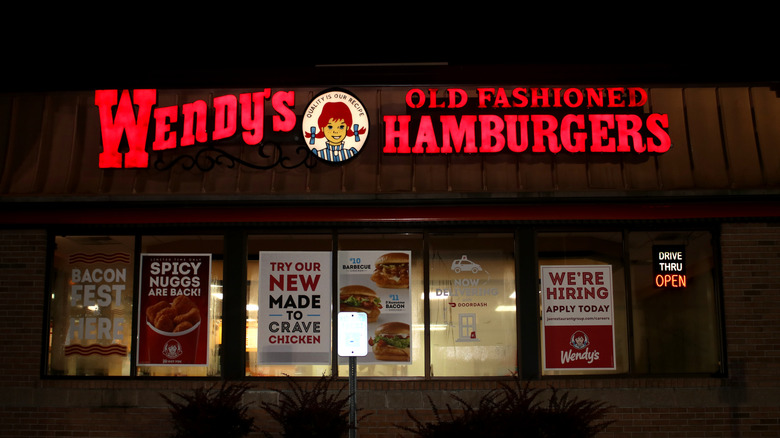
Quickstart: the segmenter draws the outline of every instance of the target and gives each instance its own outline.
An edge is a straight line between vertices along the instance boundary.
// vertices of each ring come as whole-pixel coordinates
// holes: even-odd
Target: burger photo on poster
[[[375,270],[370,279],[379,287],[395,289],[409,288],[409,256],[405,253],[398,253],[388,253],[381,256],[375,261]]]
[[[374,356],[377,360],[392,361],[408,361],[410,358],[410,328],[409,324],[394,321],[383,324],[377,327],[375,331],[375,336],[369,340],[369,344],[372,348]]]
[[[341,288],[339,297],[340,303],[340,312],[362,312],[367,314],[367,319],[369,323],[377,321],[381,312],[382,306],[381,301],[374,290],[362,285],[349,285]]]

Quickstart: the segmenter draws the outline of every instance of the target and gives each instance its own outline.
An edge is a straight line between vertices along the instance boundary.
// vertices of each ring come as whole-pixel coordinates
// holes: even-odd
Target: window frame
[[[177,377],[178,379],[217,380],[258,380],[279,378],[246,376],[245,343],[246,332],[247,270],[248,238],[252,235],[288,233],[293,234],[321,234],[330,236],[333,243],[333,257],[337,257],[339,235],[387,233],[420,233],[423,237],[422,281],[425,292],[430,291],[428,235],[435,233],[468,233],[483,232],[488,226],[491,232],[514,235],[516,307],[516,360],[519,376],[525,380],[601,378],[611,378],[621,375],[652,378],[662,376],[655,374],[635,374],[633,363],[633,321],[631,313],[631,272],[626,268],[625,282],[628,329],[629,367],[627,373],[562,376],[542,376],[538,284],[538,235],[547,232],[582,232],[609,231],[622,233],[624,263],[628,263],[628,232],[665,230],[676,231],[696,230],[707,231],[712,235],[714,297],[719,331],[716,335],[719,344],[721,369],[709,378],[726,375],[725,311],[723,307],[722,259],[720,251],[720,226],[716,221],[643,221],[616,221],[605,224],[587,222],[534,223],[519,221],[515,222],[401,223],[385,223],[369,226],[363,223],[328,223],[313,230],[306,224],[220,224],[212,226],[189,226],[181,223],[174,226],[118,225],[82,226],[78,225],[50,227],[48,231],[46,290],[50,290],[55,237],[65,235],[112,235],[133,236],[136,243],[133,264],[139,268],[142,237],[149,235],[204,235],[223,236],[223,288],[234,293],[224,293],[221,352],[219,376]],[[137,305],[133,306],[133,343],[131,349],[131,372],[129,376],[65,376],[48,374],[48,324],[51,299],[44,293],[44,303],[40,374],[44,379],[160,379],[164,377],[138,375],[135,354],[137,347]],[[424,376],[403,378],[407,380],[446,380],[450,379],[497,380],[503,376],[434,377],[430,371],[430,302],[426,292],[424,301]],[[334,358],[331,367],[334,376],[339,372],[334,343]],[[133,284],[133,300],[137,302],[138,286],[135,278]],[[335,324],[331,342],[338,340]],[[693,376],[688,373],[673,373],[674,376]]]

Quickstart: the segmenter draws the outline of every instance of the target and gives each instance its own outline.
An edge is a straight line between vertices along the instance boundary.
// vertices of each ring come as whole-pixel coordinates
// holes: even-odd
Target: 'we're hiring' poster
[[[545,370],[615,370],[614,316],[612,271],[610,265],[567,265],[563,266],[542,266],[541,271],[543,330],[543,366]]]

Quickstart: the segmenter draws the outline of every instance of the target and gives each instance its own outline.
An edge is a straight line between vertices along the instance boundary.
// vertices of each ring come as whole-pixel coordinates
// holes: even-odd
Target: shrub
[[[175,393],[182,401],[175,401],[163,394],[161,395],[169,405],[175,432],[171,437],[178,438],[237,438],[247,436],[254,428],[254,418],[247,416],[248,405],[242,402],[243,395],[251,387],[247,384],[229,384],[224,381],[218,389],[216,384],[208,388],[199,388],[194,390],[192,394]]]
[[[530,390],[528,384],[523,385],[517,377],[513,385],[501,384],[500,388],[489,392],[480,398],[476,407],[455,395],[450,396],[461,406],[459,411],[446,404],[447,415],[443,415],[428,396],[434,416],[434,422],[421,422],[407,409],[407,414],[415,424],[411,427],[398,426],[420,438],[491,436],[533,438],[592,438],[605,429],[612,422],[602,420],[610,408],[601,402],[572,398],[566,393],[559,395],[557,390],[551,387],[551,394],[546,404],[538,400],[544,390]]]
[[[339,384],[336,377],[327,377],[323,375],[309,390],[287,375],[290,391],[276,390],[279,395],[279,401],[276,405],[266,402],[261,403],[261,407],[282,427],[282,436],[286,438],[318,437],[327,438],[333,438],[345,436],[350,430],[349,411],[350,395],[343,396],[345,386],[343,382]],[[271,437],[269,433],[264,431],[264,436]],[[338,384],[337,390],[331,387]]]

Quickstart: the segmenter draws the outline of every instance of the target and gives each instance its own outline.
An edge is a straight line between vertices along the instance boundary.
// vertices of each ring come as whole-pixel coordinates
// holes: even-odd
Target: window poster
[[[508,264],[505,254],[501,251],[472,249],[468,251],[458,250],[434,250],[431,260],[431,285],[429,297],[432,303],[432,323],[446,325],[447,329],[436,334],[442,344],[464,346],[472,345],[496,345],[508,343],[505,337],[508,333],[514,334],[514,311],[506,312],[514,309],[514,300],[510,298],[514,289],[513,278],[507,278],[504,273]]]
[[[138,365],[177,366],[197,366],[208,365],[209,326],[208,322],[211,269],[211,254],[142,254],[139,293]]]
[[[339,312],[363,312],[367,314],[368,328],[368,355],[356,358],[359,364],[400,363],[411,364],[411,332],[412,314],[410,288],[410,251],[339,251],[338,258]]]
[[[612,271],[610,265],[568,265],[566,266],[541,266],[541,292],[543,331],[543,365],[545,370],[616,370],[615,352]]]
[[[259,296],[257,355],[258,364],[329,364],[331,359],[331,252],[259,252]]]
[[[127,357],[132,332],[131,323],[132,282],[128,277],[128,272],[132,273],[131,254],[125,253],[86,253],[78,252],[69,255],[67,267],[69,289],[68,294],[68,328],[63,350],[65,357],[84,357],[105,358],[113,356]]]

